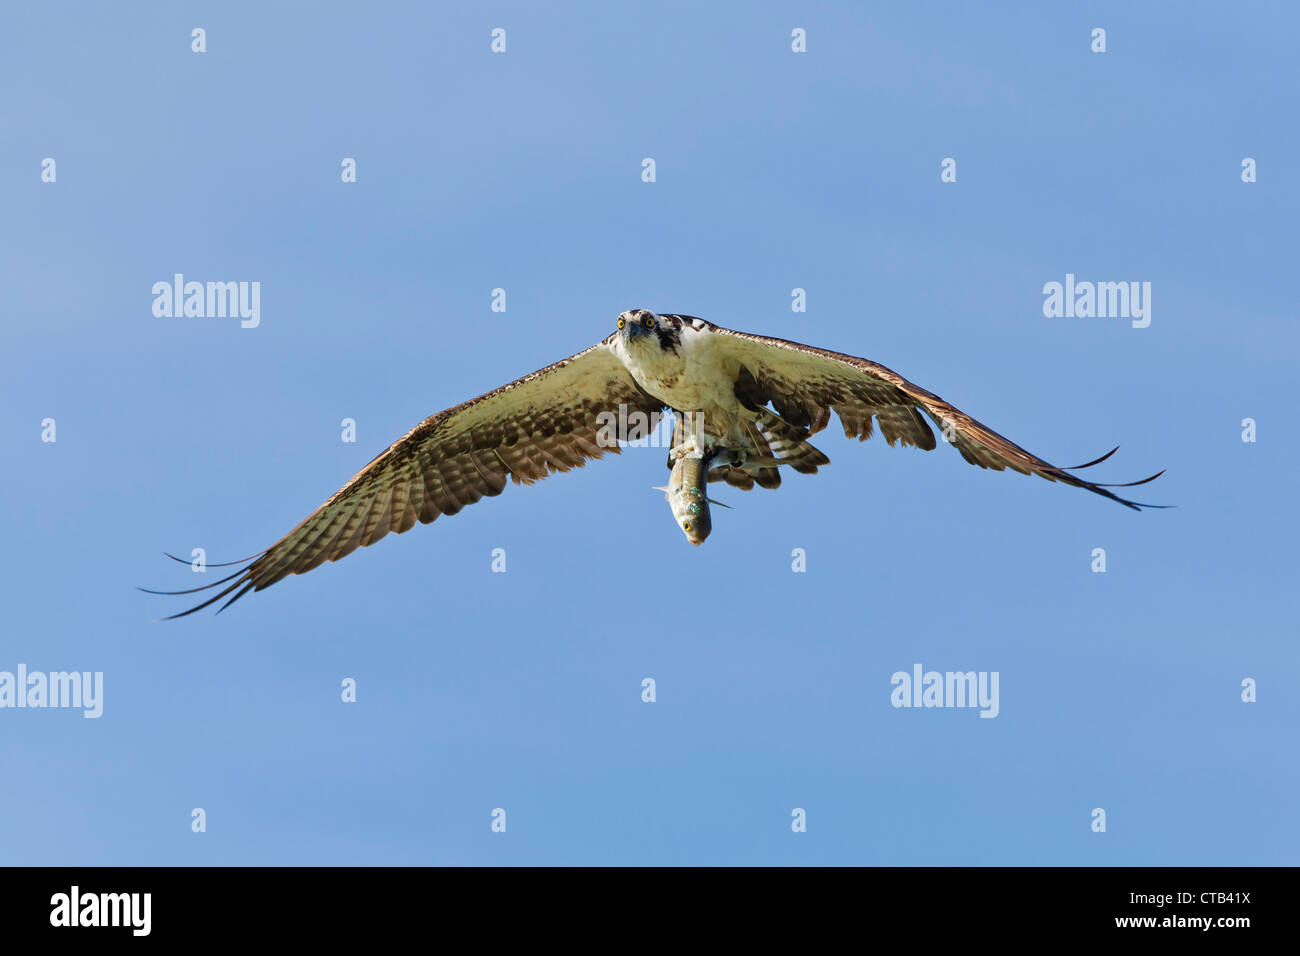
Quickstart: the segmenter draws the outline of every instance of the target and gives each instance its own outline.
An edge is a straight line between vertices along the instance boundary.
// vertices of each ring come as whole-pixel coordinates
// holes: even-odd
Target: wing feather
[[[847,437],[870,438],[873,418],[889,445],[899,443],[930,450],[938,445],[925,417],[934,422],[967,462],[992,470],[1013,470],[1082,488],[1135,509],[1162,507],[1127,500],[1107,490],[1107,486],[1085,480],[1034,455],[932,393],[873,361],[781,339],[734,331],[698,321],[710,331],[723,337],[719,347],[742,366],[736,382],[737,397],[751,409],[769,403],[785,421],[814,433],[826,425],[831,409],[839,416]],[[1110,455],[1083,466],[1096,464]]]
[[[607,346],[608,340],[477,398],[429,417],[379,455],[295,528],[235,574],[212,585],[177,593],[192,593],[225,584],[225,588],[201,604],[171,617],[186,616],[236,591],[223,608],[250,590],[261,590],[292,574],[300,574],[374,543],[391,532],[400,533],[488,497],[500,495],[508,483],[529,484],[553,474],[578,468],[608,452],[618,453],[617,443],[603,442],[601,414],[638,411],[648,414],[662,411],[663,404],[641,389]]]

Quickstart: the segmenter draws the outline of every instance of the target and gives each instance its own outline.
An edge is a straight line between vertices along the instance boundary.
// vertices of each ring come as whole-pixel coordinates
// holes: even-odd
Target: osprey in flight
[[[160,594],[188,594],[228,585],[214,596],[172,618],[187,616],[235,592],[221,609],[246,594],[338,559],[393,532],[400,533],[503,491],[509,479],[525,485],[619,450],[618,441],[646,437],[646,427],[619,434],[616,423],[653,423],[668,408],[674,416],[666,493],[675,521],[692,544],[701,544],[712,530],[706,483],[722,481],[742,489],[779,487],[781,465],[809,475],[830,460],[807,441],[837,414],[848,437],[870,438],[873,416],[886,441],[931,450],[937,445],[928,417],[969,463],[997,470],[1011,469],[1082,488],[1132,508],[1159,507],[1126,500],[1107,489],[1144,484],[1160,475],[1122,485],[1095,484],[1069,473],[1102,462],[1115,451],[1083,465],[1061,468],[1035,456],[926,390],[875,362],[788,341],[721,328],[698,318],[639,309],[620,314],[615,332],[594,346],[479,397],[429,417],[379,455],[286,536],[228,577],[203,587]]]

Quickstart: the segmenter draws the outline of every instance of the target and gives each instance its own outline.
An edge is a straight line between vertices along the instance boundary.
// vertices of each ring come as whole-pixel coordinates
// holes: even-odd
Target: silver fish
[[[654,489],[664,491],[675,521],[693,545],[701,545],[711,532],[710,500],[707,496],[707,466],[705,458],[682,455],[673,464],[667,486]]]

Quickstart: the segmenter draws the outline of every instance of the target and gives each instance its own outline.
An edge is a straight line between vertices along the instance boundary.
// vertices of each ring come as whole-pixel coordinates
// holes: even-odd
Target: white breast
[[[716,335],[686,325],[681,330],[680,342],[676,350],[663,350],[653,341],[643,341],[637,348],[625,349],[620,341],[615,341],[615,352],[641,386],[671,407],[682,411],[713,410],[730,411],[736,404],[733,391],[734,377],[726,374],[722,356],[716,346]]]

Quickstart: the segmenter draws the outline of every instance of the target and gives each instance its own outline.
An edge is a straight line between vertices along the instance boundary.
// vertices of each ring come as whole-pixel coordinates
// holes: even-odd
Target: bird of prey
[[[372,544],[391,532],[400,533],[503,491],[509,481],[525,485],[619,451],[619,442],[641,438],[665,410],[673,417],[666,492],[675,522],[693,545],[700,545],[712,530],[707,483],[721,481],[742,489],[779,487],[781,466],[811,475],[830,460],[807,441],[837,414],[847,436],[867,440],[877,426],[887,442],[931,450],[938,444],[927,417],[969,463],[990,469],[1015,471],[1082,488],[1136,510],[1150,506],[1122,498],[1109,489],[1143,484],[1162,475],[1120,485],[1093,483],[1070,473],[1102,462],[1116,450],[1086,464],[1061,468],[1037,457],[925,389],[872,361],[785,340],[726,329],[696,317],[637,309],[620,314],[615,331],[596,345],[472,400],[432,415],[390,446],[278,542],[223,579],[207,586],[160,594],[190,594],[224,586],[219,592],[173,618],[186,616],[234,593],[221,609],[243,596]]]

